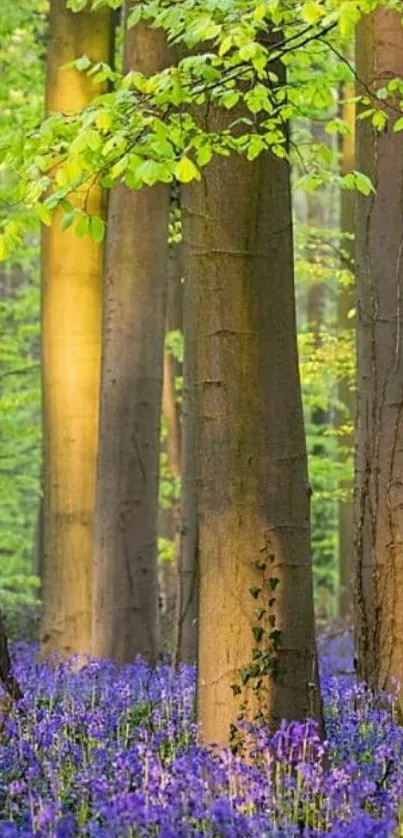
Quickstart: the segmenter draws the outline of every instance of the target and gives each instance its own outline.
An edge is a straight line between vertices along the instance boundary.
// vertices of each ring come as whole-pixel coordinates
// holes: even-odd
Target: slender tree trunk
[[[183,370],[184,388],[182,396],[180,473],[181,481],[181,505],[178,518],[177,588],[176,619],[173,656],[176,666],[180,662],[195,664],[197,655],[197,619],[198,597],[197,552],[197,517],[195,483],[195,477],[193,469],[194,444],[193,437],[193,425],[188,423],[189,415],[188,404],[189,398],[188,371],[185,355]],[[172,286],[171,325],[174,321],[172,315],[175,310],[175,327],[183,329],[183,247],[176,248],[178,268],[181,279],[180,291],[177,284]],[[180,311],[182,315],[181,322],[176,322]]]
[[[402,290],[403,211],[402,206],[403,174],[403,133],[393,133],[393,125],[398,115],[395,101],[389,109],[390,120],[384,131],[376,132],[366,120],[357,121],[357,168],[371,176],[377,192],[368,198],[357,197],[358,366],[357,404],[357,466],[355,492],[355,514],[357,577],[356,593],[358,662],[360,675],[377,690],[393,687],[393,678],[403,680],[403,412],[403,328],[401,304]],[[359,79],[373,90],[384,86],[389,79],[403,76],[403,31],[400,12],[380,8],[360,22],[357,35],[357,71]]]
[[[139,653],[153,662],[158,651],[158,603],[157,540],[160,428],[167,275],[169,189],[163,185],[134,192],[120,184],[114,189],[110,199],[105,294],[99,449],[95,525],[94,604],[92,647],[95,655],[128,663]],[[125,67],[151,74],[162,68],[165,60],[164,34],[141,23],[125,33]]]
[[[196,426],[194,371],[194,358],[188,358],[192,350],[189,342],[192,338],[187,322],[193,322],[196,315],[192,309],[192,304],[186,302],[184,314],[185,332],[185,345],[183,374],[184,378],[182,417],[182,514],[178,568],[178,592],[176,636],[174,657],[176,665],[180,662],[195,664],[197,656],[199,579],[199,549],[198,540],[196,452]],[[192,263],[189,255],[189,271]],[[185,301],[189,296],[185,291]]]
[[[309,533],[309,491],[296,342],[289,165],[267,153],[252,163],[234,156],[212,161],[199,184],[189,187],[184,197],[185,297],[185,343],[188,428],[193,431],[192,485],[197,487],[197,516],[193,542],[199,554],[200,585],[197,703],[203,741],[227,744],[240,713],[250,719],[261,712],[274,728],[282,718],[297,719],[320,715],[317,675]],[[235,117],[212,110],[206,116],[209,130],[221,130]],[[263,655],[253,658],[255,648]]]
[[[70,231],[62,232],[58,217],[42,235],[42,361],[44,440],[44,613],[42,641],[44,655],[54,651],[67,655],[90,652],[92,543],[100,359],[103,247],[87,238],[79,239]],[[64,65],[85,54],[93,61],[109,61],[111,41],[110,14],[108,10],[91,13],[74,14],[66,9],[65,0],[51,0],[47,82],[47,112],[72,113],[88,105],[101,88],[73,69],[62,69]],[[84,195],[76,195],[77,206],[85,204],[91,214],[103,215],[103,196],[100,188],[96,185]]]
[[[175,656],[178,589],[178,562],[180,543],[180,529],[181,509],[180,498],[169,509],[160,509],[160,533],[174,543],[174,553],[172,561],[162,561],[160,568],[160,586],[163,602],[161,625],[161,651],[169,650]],[[164,349],[163,393],[162,402],[166,428],[165,450],[170,477],[179,483],[181,476],[181,411],[176,390],[176,377],[182,373],[181,366],[169,351]],[[166,333],[183,329],[183,305],[181,244],[170,244],[168,266],[168,286],[166,324]]]
[[[338,610],[341,617],[351,616],[353,607],[353,490],[352,477],[343,481],[340,487],[345,495],[338,505],[339,555],[339,597]],[[355,168],[355,119],[354,84],[346,84],[343,91],[343,102],[341,116],[350,127],[350,133],[341,135],[341,174],[346,174]],[[341,190],[340,202],[340,230],[343,235],[341,241],[341,248],[343,252],[343,265],[353,273],[354,265],[354,193],[348,190]],[[355,284],[340,290],[338,302],[338,321],[339,329],[344,331],[351,330],[353,326],[349,314],[355,304]],[[347,424],[353,425],[355,417],[355,396],[348,381],[342,380],[339,386],[339,397],[346,411],[340,418],[339,426]],[[339,461],[344,464],[346,460],[345,450],[354,446],[353,433],[343,435],[340,441]]]

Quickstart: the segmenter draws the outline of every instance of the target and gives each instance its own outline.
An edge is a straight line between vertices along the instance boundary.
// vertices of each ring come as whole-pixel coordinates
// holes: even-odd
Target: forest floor
[[[0,745],[0,838],[39,836],[102,838],[205,838],[285,838],[289,836],[337,836],[341,838],[380,838],[403,835],[403,731],[397,723],[394,698],[376,700],[364,686],[356,683],[353,669],[351,633],[334,624],[321,633],[319,643],[327,741],[323,747],[312,723],[285,725],[272,737],[264,727],[252,734],[256,760],[247,762],[229,752],[214,753],[197,745],[193,715],[195,678],[193,669],[183,666],[177,674],[168,665],[160,665],[153,671],[140,661],[119,670],[111,663],[93,662],[79,673],[64,665],[54,670],[35,662],[32,645],[16,644],[13,649],[16,674],[24,688],[25,696],[4,723]]]

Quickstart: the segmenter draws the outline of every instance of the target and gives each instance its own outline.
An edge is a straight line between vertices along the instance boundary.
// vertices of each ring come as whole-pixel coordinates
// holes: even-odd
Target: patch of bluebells
[[[192,668],[182,667],[177,674],[165,663],[152,670],[140,660],[119,670],[112,663],[93,661],[77,672],[72,664],[53,667],[35,663],[34,647],[19,645],[14,649],[15,671],[24,687],[25,697],[4,723],[0,741],[0,838],[39,836],[101,838],[271,838],[372,838],[403,835],[400,821],[403,796],[403,731],[397,723],[394,697],[376,700],[363,685],[354,683],[351,642],[347,636],[321,647],[321,675],[326,717],[327,743],[321,744],[313,722],[285,724],[272,737],[265,728],[244,731],[250,757],[246,761],[228,751],[209,750],[198,745],[193,717],[195,678]]]

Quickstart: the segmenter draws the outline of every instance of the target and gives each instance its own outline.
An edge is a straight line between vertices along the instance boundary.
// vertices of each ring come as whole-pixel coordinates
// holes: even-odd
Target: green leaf
[[[301,16],[304,21],[310,25],[314,25],[318,23],[320,19],[324,16],[325,12],[323,6],[313,0],[308,0],[302,7],[301,12]]]
[[[127,19],[127,24],[128,28],[132,28],[133,27],[140,21],[142,14],[142,7],[138,4],[130,13]]]
[[[62,231],[64,231],[70,227],[74,221],[77,216],[77,210],[73,209],[63,215],[61,223],[61,227]]]
[[[91,66],[91,62],[88,56],[86,55],[81,56],[81,57],[74,61],[74,65],[76,69],[80,72],[84,72],[90,68]]]
[[[105,234],[105,229],[106,225],[103,219],[97,216],[91,216],[90,221],[89,228],[89,232],[91,237],[94,242],[99,243],[103,241]]]
[[[188,183],[194,180],[200,180],[201,176],[200,171],[190,158],[185,155],[177,164],[174,171],[175,176],[179,182],[184,183]]]
[[[112,118],[111,113],[104,109],[102,109],[96,114],[95,123],[97,128],[102,132],[106,133],[110,130],[112,123]]]
[[[207,165],[211,161],[213,154],[211,147],[207,145],[200,147],[197,151],[197,161],[198,165],[202,167]]]
[[[82,213],[78,219],[74,229],[75,235],[79,237],[83,237],[87,235],[89,231],[90,223],[90,219],[88,215]]]
[[[355,184],[358,191],[363,195],[368,196],[375,191],[374,187],[370,178],[364,174],[356,171],[355,176]]]
[[[359,19],[360,19],[361,13],[359,9],[357,0],[346,0],[340,4],[338,25],[340,33],[344,38],[352,35],[355,26]]]
[[[268,4],[264,3],[259,3],[255,8],[253,14],[254,19],[259,22],[264,20],[265,17],[269,10]]]
[[[380,131],[384,130],[385,126],[386,126],[388,121],[388,117],[384,110],[376,110],[372,118],[372,123],[373,127]]]
[[[36,208],[39,218],[42,223],[47,226],[51,226],[51,213],[48,207],[43,203],[39,203]]]
[[[229,110],[233,108],[238,102],[240,98],[240,92],[236,90],[232,90],[234,91],[229,91],[223,94],[220,98],[220,102],[225,108]]]
[[[228,36],[224,38],[219,47],[218,53],[221,57],[227,54],[232,47],[233,45],[233,40],[232,36]]]
[[[353,171],[344,176],[341,180],[342,189],[343,188],[350,190],[357,189],[362,195],[368,196],[375,191],[374,187],[370,178],[364,174],[356,171]]]
[[[8,248],[5,239],[4,235],[0,235],[0,261],[4,261],[7,257],[8,253]]]

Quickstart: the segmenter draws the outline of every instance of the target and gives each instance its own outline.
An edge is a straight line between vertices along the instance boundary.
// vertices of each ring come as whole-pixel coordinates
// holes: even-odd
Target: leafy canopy
[[[53,114],[27,131],[26,125],[5,133],[0,143],[1,186],[6,182],[7,202],[0,203],[0,259],[17,244],[28,218],[37,217],[45,224],[50,224],[52,210],[59,205],[64,213],[64,227],[73,225],[77,235],[90,235],[99,242],[104,236],[104,221],[87,217],[85,209],[71,198],[76,191],[89,189],[96,179],[109,189],[120,180],[132,189],[176,179],[185,184],[201,178],[201,169],[209,163],[213,155],[244,154],[251,161],[268,148],[281,159],[297,153],[302,162],[304,186],[311,189],[326,181],[339,179],[341,187],[369,194],[373,186],[365,174],[353,172],[341,177],[329,163],[329,147],[288,143],[287,128],[291,120],[325,114],[329,133],[348,130],[342,120],[328,110],[335,105],[340,76],[353,73],[348,63],[340,62],[359,18],[377,6],[376,0],[307,0],[303,2],[272,0],[148,0],[131,4],[128,22],[132,26],[143,20],[166,31],[170,52],[170,66],[149,79],[135,69],[125,74],[104,64],[92,64],[90,56],[82,56],[74,63],[78,72],[84,72],[96,82],[109,81],[109,91],[95,98],[90,106],[76,115]],[[366,114],[380,131],[389,117],[387,97],[401,93],[401,80],[390,80],[385,90],[365,92]],[[224,128],[215,131],[206,118],[206,107],[218,106],[229,114]],[[119,7],[117,0],[92,0],[93,11],[106,4]],[[87,0],[68,0],[68,7],[79,13]],[[382,0],[390,8],[400,8],[399,0]],[[395,118],[395,129],[403,128],[403,117]]]

